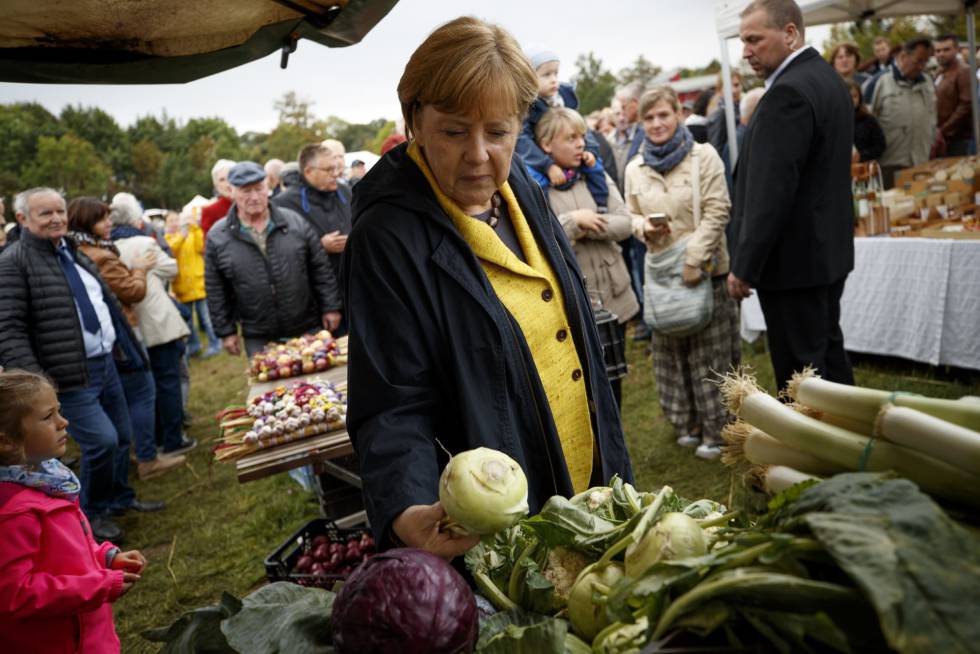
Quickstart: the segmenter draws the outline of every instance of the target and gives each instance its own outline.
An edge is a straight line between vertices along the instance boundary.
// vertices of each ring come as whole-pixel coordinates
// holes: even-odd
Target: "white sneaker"
[[[721,454],[721,448],[719,445],[704,443],[696,447],[695,456],[707,460],[714,460],[719,458]]]
[[[682,447],[691,448],[697,448],[701,443],[701,436],[689,433],[676,439],[676,443]]]

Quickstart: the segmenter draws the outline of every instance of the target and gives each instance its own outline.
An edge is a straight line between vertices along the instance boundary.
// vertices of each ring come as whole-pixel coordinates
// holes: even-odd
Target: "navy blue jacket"
[[[537,124],[543,115],[551,108],[547,101],[539,96],[534,101],[523,124],[521,133],[518,139],[516,151],[529,167],[546,174],[549,167],[554,164],[553,159],[536,144],[534,132]],[[559,85],[559,94],[562,98],[565,107],[574,110],[578,110],[579,102],[573,87],[569,84],[564,82]],[[585,149],[600,158],[599,144],[590,130],[586,132]]]
[[[271,202],[274,206],[291,210],[307,219],[318,238],[332,232],[337,231],[344,235],[349,235],[351,230],[351,210],[350,206],[351,188],[338,184],[336,191],[320,191],[308,184],[305,178],[301,178],[301,183],[292,186],[275,197]],[[328,253],[335,275],[339,277],[341,254]]]
[[[440,207],[426,179],[401,145],[385,155],[354,188],[353,229],[344,255],[342,280],[350,329],[348,430],[358,457],[367,513],[378,538],[384,537],[392,520],[408,506],[434,503],[438,498],[438,479],[447,459],[443,449],[455,453],[482,446],[504,451],[521,465],[528,477],[530,511],[536,514],[551,495],[571,495],[573,491],[549,404],[522,331],[496,295],[475,254]],[[614,473],[632,481],[632,471],[588,296],[573,252],[539,187],[531,181],[519,157],[513,158],[509,181],[542,251],[553,268],[561,286],[572,336],[580,354],[598,452],[592,482],[605,483]]]

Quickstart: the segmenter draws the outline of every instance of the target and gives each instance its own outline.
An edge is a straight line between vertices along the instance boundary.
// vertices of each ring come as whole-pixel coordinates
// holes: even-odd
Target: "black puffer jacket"
[[[5,250],[0,258],[0,364],[6,368],[16,368],[45,373],[55,381],[60,392],[87,386],[88,378],[84,341],[74,299],[51,242],[37,237],[22,229],[20,239]],[[146,367],[145,355],[132,347],[137,341],[114,295],[99,275],[97,266],[68,240],[68,246],[73,252],[76,262],[100,281],[104,298],[109,308],[117,335],[113,356],[121,368]]]
[[[218,221],[208,233],[205,251],[205,279],[208,307],[216,335],[223,337],[235,334],[240,321],[245,337],[272,339],[296,336],[320,327],[322,313],[341,310],[341,300],[335,275],[317,236],[303,218],[288,209],[269,207],[272,230],[268,237],[265,257],[251,237],[241,231],[241,224],[234,205],[226,217]]]

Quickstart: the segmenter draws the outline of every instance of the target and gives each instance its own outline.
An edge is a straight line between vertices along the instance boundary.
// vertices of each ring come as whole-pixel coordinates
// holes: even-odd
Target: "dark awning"
[[[187,82],[250,62],[295,43],[296,39],[308,39],[329,47],[343,47],[359,42],[391,9],[398,0],[70,0],[5,0],[0,24],[0,81],[38,83],[149,84]]]

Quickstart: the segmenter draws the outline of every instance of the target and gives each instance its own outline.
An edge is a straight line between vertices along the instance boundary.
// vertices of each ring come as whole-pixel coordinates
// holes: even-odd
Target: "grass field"
[[[151,562],[139,584],[115,605],[116,624],[126,653],[156,652],[157,646],[142,639],[140,633],[147,628],[169,624],[185,610],[215,602],[224,590],[240,597],[265,581],[262,560],[308,519],[319,516],[315,500],[285,474],[243,485],[237,482],[232,464],[219,464],[209,468],[208,443],[215,436],[214,414],[228,404],[245,400],[244,359],[222,354],[205,361],[193,360],[190,411],[194,417],[189,433],[203,444],[189,456],[187,468],[147,482],[134,482],[141,498],[166,500],[170,506],[165,512],[145,515],[130,514],[119,521],[126,533],[126,548],[140,548]],[[630,342],[628,356],[632,368],[624,384],[624,424],[639,489],[652,489],[668,484],[684,497],[705,497],[725,501],[742,487],[720,463],[702,461],[674,443],[674,434],[660,412],[651,366],[644,347]],[[952,375],[926,367],[888,361],[861,359],[855,368],[858,384],[948,398],[977,393],[977,377],[969,374]],[[768,356],[757,347],[745,349],[745,362],[753,367],[762,385],[775,391]]]

